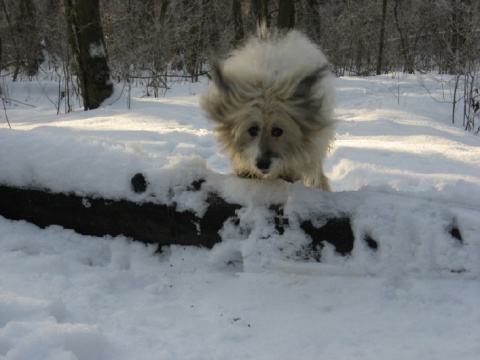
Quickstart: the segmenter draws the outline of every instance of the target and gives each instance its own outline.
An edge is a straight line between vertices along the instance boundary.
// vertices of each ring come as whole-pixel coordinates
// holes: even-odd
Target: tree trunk
[[[322,20],[319,14],[319,2],[316,0],[307,0],[305,4],[305,12],[304,16],[305,18],[306,32],[309,37],[313,40],[317,42],[320,40],[321,34],[321,28]]]
[[[241,4],[240,0],[233,0],[232,5],[232,11],[234,26],[234,45],[237,45],[243,40],[244,36],[243,22],[241,8]]]
[[[381,76],[383,63],[383,58],[384,40],[385,36],[387,5],[387,0],[383,0],[382,9],[382,19],[380,31],[379,48],[378,56],[377,61],[377,65],[376,74]]]
[[[188,38],[186,39],[185,54],[185,63],[187,72],[191,75],[191,79],[192,83],[197,82],[201,68],[202,57],[204,49],[204,35],[203,33],[205,26],[207,11],[211,6],[210,0],[203,0],[199,1],[191,0],[186,0],[184,3],[185,7],[195,15],[188,19]]]
[[[110,79],[110,72],[107,61],[107,57],[104,40],[103,32],[100,20],[99,0],[63,0],[66,14],[67,26],[67,33],[70,47],[73,57],[80,85],[84,108],[86,110],[98,108],[104,100],[113,94],[113,85]]]
[[[43,54],[40,45],[40,40],[38,36],[38,31],[36,23],[36,10],[34,2],[31,0],[20,0],[18,4],[18,14],[16,18],[15,27],[19,42],[19,48],[21,55],[22,63],[22,67],[27,76],[33,76],[38,73],[39,65],[43,60]]]
[[[5,2],[5,0],[1,0],[2,6],[2,8],[5,15],[5,19],[8,25],[14,49],[15,55],[15,62],[14,60],[15,65],[14,66],[13,81],[16,81],[20,70],[21,63],[21,59],[19,50],[15,33],[14,32],[13,25],[10,18]]]
[[[410,74],[414,74],[414,67],[412,51],[409,47],[409,35],[407,30],[405,34],[400,25],[399,15],[398,14],[399,0],[395,0],[394,11],[395,24],[399,33],[401,46],[401,52],[404,58],[405,63],[404,64],[404,71]]]
[[[279,9],[277,23],[277,27],[281,29],[290,29],[294,28],[295,24],[295,7],[294,0],[279,0]]]

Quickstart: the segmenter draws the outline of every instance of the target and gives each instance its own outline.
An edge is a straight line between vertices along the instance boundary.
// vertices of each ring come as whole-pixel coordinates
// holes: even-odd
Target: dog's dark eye
[[[248,129],[249,134],[253,137],[256,137],[258,135],[259,131],[259,127],[257,126],[253,126]]]
[[[279,128],[273,128],[271,131],[271,135],[274,137],[279,137],[283,134],[283,130]]]

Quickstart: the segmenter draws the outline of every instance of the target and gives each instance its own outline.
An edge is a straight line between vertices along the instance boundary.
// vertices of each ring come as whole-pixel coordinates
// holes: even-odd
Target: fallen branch
[[[52,225],[59,225],[84,235],[99,236],[109,235],[114,236],[124,235],[138,241],[162,246],[177,245],[189,245],[210,248],[222,241],[219,232],[227,221],[237,225],[240,221],[237,215],[241,205],[228,203],[216,194],[209,194],[207,210],[201,218],[191,211],[177,211],[175,204],[168,205],[146,202],[137,203],[131,201],[106,199],[90,196],[56,193],[47,190],[31,189],[0,185],[0,215],[13,220],[26,220],[42,228]],[[321,250],[326,242],[334,246],[336,252],[342,255],[350,254],[354,246],[354,241],[363,241],[373,252],[381,245],[369,234],[361,235],[362,239],[355,239],[349,215],[327,216],[320,209],[312,217],[326,219],[320,227],[315,227],[313,219],[302,220],[298,225],[311,240],[309,247],[305,251],[305,256],[320,261]],[[277,233],[283,235],[293,220],[284,215],[281,205],[272,204],[269,208]],[[137,193],[145,192],[148,184],[142,174],[136,174],[131,181],[132,190]],[[460,230],[453,222],[448,231],[453,238],[462,241]],[[203,179],[192,183],[191,189],[199,191],[203,183]]]
[[[138,203],[125,200],[113,200],[68,194],[54,193],[47,190],[29,189],[0,185],[0,215],[13,220],[25,220],[43,228],[53,224],[74,230],[82,235],[101,236],[109,235],[114,236],[123,235],[145,243],[157,244],[161,247],[171,245],[192,245],[210,248],[223,240],[218,233],[228,219],[235,219],[237,210],[242,206],[235,204],[230,204],[212,193],[207,200],[209,206],[202,218],[189,211],[178,212],[174,205],[165,205],[146,202]],[[352,251],[354,239],[349,218],[331,218],[323,227],[316,229],[309,220],[301,224],[302,229],[312,238],[311,248],[315,250],[321,248],[326,241],[334,245],[338,252],[345,255]],[[271,206],[277,231],[282,234],[284,229],[288,224],[288,219],[284,218],[280,207]],[[132,179],[132,186],[135,192],[145,192],[145,184],[142,176],[137,176]],[[201,186],[202,181],[193,184],[194,189]]]

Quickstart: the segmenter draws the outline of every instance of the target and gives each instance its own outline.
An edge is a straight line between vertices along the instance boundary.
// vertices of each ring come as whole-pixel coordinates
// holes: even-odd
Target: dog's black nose
[[[259,170],[264,173],[267,173],[270,167],[271,163],[271,159],[267,157],[262,157],[258,159],[256,165]]]

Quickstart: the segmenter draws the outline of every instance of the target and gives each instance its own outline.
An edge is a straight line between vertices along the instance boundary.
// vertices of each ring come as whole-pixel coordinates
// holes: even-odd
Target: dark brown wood
[[[171,245],[192,245],[210,248],[222,241],[219,231],[228,219],[237,224],[236,212],[242,206],[228,203],[220,197],[211,193],[207,200],[208,208],[202,218],[189,211],[177,211],[175,205],[166,205],[146,202],[138,203],[125,200],[115,200],[69,194],[54,193],[49,190],[20,188],[0,185],[0,215],[13,220],[25,220],[43,228],[52,225],[59,225],[84,235],[99,236],[111,235],[116,236],[123,235],[145,243],[157,244],[161,247]],[[325,241],[331,243],[340,254],[347,255],[353,248],[354,238],[348,217],[327,219],[326,224],[320,228],[315,228],[310,221],[303,222],[300,227],[312,238],[311,246],[302,253],[305,257],[313,257],[319,260],[320,251]],[[274,205],[270,207],[277,231],[281,236],[289,225],[289,219],[284,216],[280,205]],[[139,193],[145,186],[143,175],[137,173],[132,180],[132,189]],[[192,185],[191,190],[200,190],[204,180],[197,180]]]
[[[159,244],[161,246],[174,244],[210,247],[221,241],[218,231],[229,217],[234,215],[235,211],[240,206],[225,203],[218,198],[211,200],[211,205],[203,217],[199,218],[192,212],[177,212],[174,206],[150,203],[136,203],[124,200],[114,200],[48,192],[50,191],[17,188],[0,185],[0,215],[13,220],[26,220],[42,228],[56,224],[74,230],[82,235],[102,236],[109,235],[114,236],[123,235],[147,243]]]
[[[334,218],[328,219],[322,227],[316,228],[311,221],[306,221],[301,224],[301,227],[305,233],[310,235],[312,239],[311,247],[315,252],[319,254],[321,249],[322,249],[325,241],[326,241],[334,245],[337,252],[342,255],[349,255],[353,249],[354,241],[354,236],[351,228],[350,219],[346,216],[341,218]],[[330,239],[336,240],[334,242]]]
[[[295,24],[295,0],[279,0],[278,5],[278,10],[277,27],[281,29],[290,29],[294,28]]]
[[[241,4],[240,0],[233,0],[232,3],[232,13],[234,28],[234,46],[238,46],[244,38],[245,33],[244,35],[243,22]]]
[[[383,55],[385,36],[386,25],[387,5],[387,1],[389,0],[383,0],[382,5],[382,18],[381,22],[380,31],[379,48],[377,60],[377,67],[376,72],[377,76],[382,74],[383,62]]]

